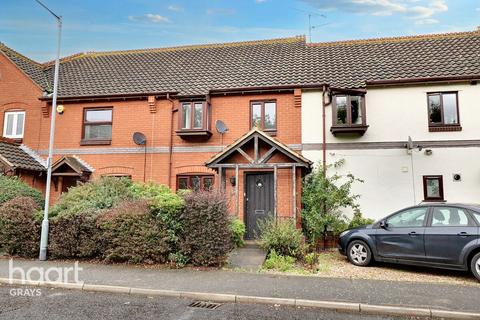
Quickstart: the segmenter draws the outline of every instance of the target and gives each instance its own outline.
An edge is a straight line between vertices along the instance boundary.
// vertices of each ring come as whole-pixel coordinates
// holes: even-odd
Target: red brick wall
[[[100,149],[133,148],[137,147],[132,140],[132,134],[137,131],[143,132],[147,138],[147,146],[168,149],[171,134],[174,147],[194,146],[227,146],[250,130],[250,100],[277,100],[277,130],[276,139],[285,144],[301,144],[301,110],[292,93],[277,94],[223,96],[211,98],[212,122],[212,135],[207,141],[199,142],[185,141],[174,133],[178,126],[178,112],[173,113],[173,131],[170,130],[171,116],[171,102],[165,99],[154,101],[154,108],[145,100],[98,102],[64,103],[65,111],[63,115],[57,115],[55,138],[55,149],[63,150],[77,155],[95,169],[93,177],[114,174],[130,174],[134,180],[140,181],[144,180],[168,184],[169,153],[148,153],[145,158],[144,153],[100,154],[92,154],[92,150],[98,153]],[[32,82],[3,56],[0,54],[0,102],[1,122],[3,127],[3,112],[12,108],[18,108],[26,111],[26,123],[24,143],[33,149],[46,153],[48,146],[50,118],[42,115],[42,107],[46,107],[45,103],[38,100],[42,93],[41,89]],[[81,146],[83,110],[88,107],[113,107],[112,144],[107,146]],[[217,152],[204,152],[173,153],[171,176],[172,188],[176,188],[176,175],[184,173],[215,173],[204,166],[205,162]],[[291,169],[278,169],[278,216],[292,216],[292,184]],[[230,130],[222,136],[215,129],[215,120],[223,120]],[[243,218],[243,171],[239,178],[240,217]],[[297,173],[297,207],[300,208],[300,195],[301,181],[300,169]],[[228,186],[227,193],[231,197],[232,190]],[[179,102],[175,100],[174,107],[178,108]],[[218,175],[214,181],[218,186]],[[156,113],[151,113],[152,109],[156,109]],[[227,177],[233,172],[228,171]],[[56,155],[56,160],[62,155]],[[270,161],[276,161],[274,156]],[[55,192],[54,199],[59,194]]]

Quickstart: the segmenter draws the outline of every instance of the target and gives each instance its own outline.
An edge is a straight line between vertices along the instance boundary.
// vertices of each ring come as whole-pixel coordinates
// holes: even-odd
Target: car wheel
[[[471,270],[474,276],[480,281],[480,253],[478,253],[472,258],[471,263]]]
[[[353,264],[357,266],[368,266],[372,259],[372,254],[370,249],[368,245],[364,241],[358,240],[353,240],[349,245],[347,251],[347,256],[349,261]]]

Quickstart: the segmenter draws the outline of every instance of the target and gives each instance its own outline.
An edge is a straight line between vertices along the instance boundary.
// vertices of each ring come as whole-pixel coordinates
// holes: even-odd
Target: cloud
[[[169,5],[167,8],[168,10],[176,12],[180,12],[184,11],[184,8],[180,6],[176,5]]]
[[[426,18],[428,19],[420,19],[415,21],[415,24],[418,25],[422,25],[435,24],[440,22],[436,19],[430,18]]]
[[[131,21],[142,22],[161,23],[170,22],[169,18],[158,14],[157,14],[148,13],[141,16],[130,16],[127,18]]]
[[[475,9],[476,11],[480,12],[480,7],[479,7]]]
[[[210,8],[206,10],[206,13],[209,15],[233,15],[237,12],[233,9],[223,8]]]
[[[268,0],[255,0],[256,3],[263,3],[267,1]]]
[[[324,0],[302,0],[306,3],[321,10],[330,10],[345,11],[350,13],[365,14],[375,16],[389,16],[398,14],[410,19],[421,21],[419,24],[435,23],[439,21],[431,17],[439,13],[448,11],[448,7],[445,0],[340,0],[336,1]]]

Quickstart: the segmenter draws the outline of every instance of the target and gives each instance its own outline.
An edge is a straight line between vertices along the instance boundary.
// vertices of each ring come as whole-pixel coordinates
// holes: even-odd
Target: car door
[[[442,206],[434,206],[432,208],[428,223],[425,232],[425,249],[427,261],[437,263],[455,265],[463,265],[462,250],[472,242],[476,242],[478,238],[478,228],[475,221],[467,209],[454,207]]]
[[[386,258],[413,260],[425,260],[424,239],[424,234],[428,210],[429,208],[425,206],[420,207],[413,207],[394,214],[385,219],[382,223],[383,227],[378,229],[375,236],[377,252],[379,256]]]

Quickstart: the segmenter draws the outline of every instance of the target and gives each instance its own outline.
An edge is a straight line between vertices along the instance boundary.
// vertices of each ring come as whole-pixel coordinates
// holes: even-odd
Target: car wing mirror
[[[385,229],[389,228],[388,227],[388,223],[384,220],[380,221],[380,225],[379,223],[380,228]]]

